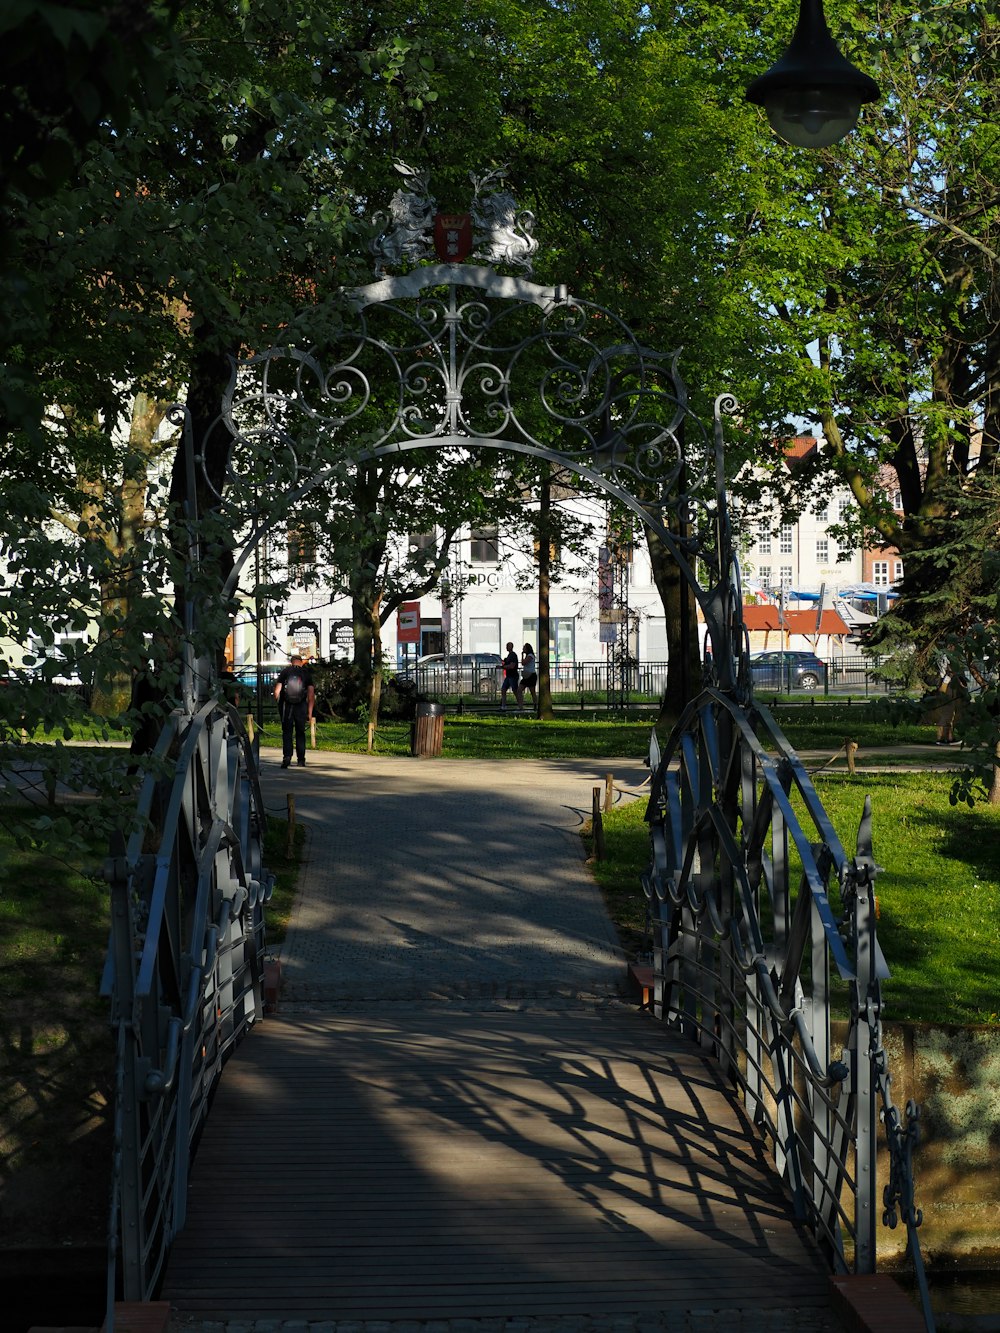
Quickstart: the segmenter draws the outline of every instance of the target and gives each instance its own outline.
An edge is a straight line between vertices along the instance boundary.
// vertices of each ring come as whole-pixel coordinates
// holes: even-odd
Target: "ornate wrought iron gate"
[[[654,742],[649,816],[654,857],[645,881],[656,928],[656,1014],[682,1028],[718,1057],[768,1141],[800,1215],[810,1223],[837,1268],[869,1273],[875,1264],[875,1129],[880,1103],[894,1165],[885,1217],[904,1216],[920,1271],[909,1157],[916,1132],[913,1107],[904,1127],[891,1101],[880,1031],[882,963],[875,936],[870,819],[866,808],[855,855],[847,857],[798,759],[752,692],[738,568],[733,556],[726,506],[723,421],[735,401],[720,395],[707,425],[691,412],[675,358],[641,346],[614,313],[553,288],[477,265],[428,264],[355,290],[339,341],[327,350],[275,347],[235,365],[220,422],[234,442],[226,484],[216,497],[222,521],[244,541],[223,597],[230,597],[263,532],[346,465],[424,448],[488,449],[532,455],[575,472],[631,509],[669,548],[700,608],[708,633],[703,686],[660,754]],[[209,705],[175,723],[189,759],[175,779],[177,816],[154,857],[135,846],[113,870],[116,898],[115,1003],[126,1059],[120,1188],[125,1273],[148,1295],[162,1261],[151,1261],[152,1231],[168,1239],[183,1219],[187,1153],[202,1107],[191,1089],[210,1086],[228,1046],[259,1013],[254,939],[267,881],[249,851],[263,818],[250,754],[233,721]],[[850,1038],[842,1054],[830,1050],[830,997],[837,987],[851,1016]],[[127,961],[138,951],[142,961],[133,980]],[[267,508],[256,503],[267,475]],[[171,1138],[161,1157],[150,1147]],[[217,782],[202,775],[203,756]]]
[[[108,1316],[110,1333],[118,1281],[126,1300],[148,1300],[157,1288],[172,1237],[184,1226],[189,1162],[225,1059],[250,1026],[261,1018],[265,906],[274,880],[261,863],[261,843],[265,819],[258,781],[256,756],[235,710],[210,700],[194,708],[177,708],[162,732],[139,801],[140,828],[128,844],[113,848],[105,869],[111,892],[112,932],[101,992],[111,998],[116,1047],[116,1090],[111,1218],[109,1232]]]

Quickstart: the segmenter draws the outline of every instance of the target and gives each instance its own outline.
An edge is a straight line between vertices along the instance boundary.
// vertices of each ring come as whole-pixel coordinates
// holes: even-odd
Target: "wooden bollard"
[[[264,1009],[265,1013],[272,1013],[277,1010],[281,984],[280,980],[281,972],[279,960],[273,957],[265,960],[263,967],[263,987]]]
[[[614,795],[614,779],[612,773],[608,773],[605,778],[604,813],[608,813],[613,809]]]
[[[592,824],[594,855],[596,860],[603,860],[605,856],[605,844],[602,813],[601,808],[601,790],[600,786],[594,786],[592,804]]]
[[[858,742],[850,739],[845,740],[845,750],[848,770],[849,774],[854,775],[856,770],[855,765],[856,754],[859,748]]]
[[[247,732],[249,740],[253,743],[255,732],[255,727],[254,718],[252,713],[248,713],[247,718]]]
[[[288,793],[286,798],[287,804],[288,826],[286,848],[286,858],[291,859],[294,853],[295,827],[296,822],[295,807],[295,798],[293,793]]]

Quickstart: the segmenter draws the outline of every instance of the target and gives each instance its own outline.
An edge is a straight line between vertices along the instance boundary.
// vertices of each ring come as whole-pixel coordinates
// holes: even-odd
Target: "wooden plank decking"
[[[270,1019],[246,1041],[226,1069],[194,1166],[187,1226],[175,1243],[162,1296],[186,1313],[212,1318],[387,1319],[575,1314],[690,1309],[818,1308],[829,1305],[829,1275],[798,1229],[757,1142],[696,1048],[675,1042],[650,1018],[625,1011],[457,1012],[392,1005],[368,1013],[300,1014]]]

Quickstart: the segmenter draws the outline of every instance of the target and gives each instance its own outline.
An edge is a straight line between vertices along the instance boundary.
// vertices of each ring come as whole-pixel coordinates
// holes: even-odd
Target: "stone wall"
[[[892,1097],[903,1118],[908,1098],[920,1104],[921,1141],[914,1156],[916,1200],[924,1219],[919,1231],[921,1248],[927,1263],[988,1263],[1000,1254],[1000,1027],[969,1028],[946,1025],[882,1024],[892,1081]],[[893,1230],[879,1224],[878,1261],[892,1267],[905,1251],[906,1233],[902,1224]],[[887,1154],[879,1147],[879,1192],[888,1179]],[[847,1024],[834,1024],[833,1050],[844,1042]]]

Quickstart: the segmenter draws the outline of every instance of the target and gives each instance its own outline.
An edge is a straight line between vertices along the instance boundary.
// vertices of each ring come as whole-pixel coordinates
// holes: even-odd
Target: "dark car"
[[[779,691],[804,690],[816,690],[825,683],[827,669],[825,664],[815,653],[780,650],[757,653],[752,656],[750,662],[752,679],[755,687]]]

